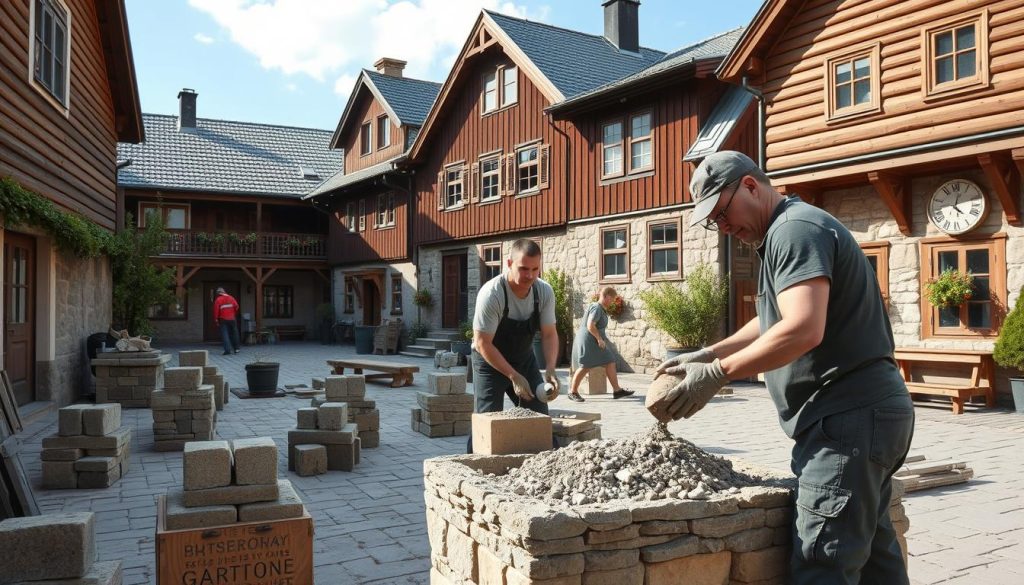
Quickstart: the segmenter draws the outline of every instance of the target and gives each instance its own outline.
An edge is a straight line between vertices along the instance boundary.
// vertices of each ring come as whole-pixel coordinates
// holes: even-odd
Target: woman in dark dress
[[[633,391],[621,388],[617,379],[615,355],[609,347],[605,332],[608,322],[608,316],[605,310],[617,297],[615,289],[609,286],[601,289],[598,301],[588,306],[574,339],[572,361],[576,368],[571,380],[568,398],[576,402],[583,402],[584,398],[578,392],[579,385],[590,368],[603,366],[614,391],[613,398],[617,399],[634,394]]]

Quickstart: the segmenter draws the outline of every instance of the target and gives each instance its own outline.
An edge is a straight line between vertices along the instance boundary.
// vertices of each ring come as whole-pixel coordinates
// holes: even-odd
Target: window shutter
[[[445,199],[444,176],[444,170],[438,173],[437,182],[437,193],[438,197],[437,202],[438,203],[437,210],[444,210],[445,206]]]
[[[544,144],[539,147],[538,158],[538,188],[542,190],[549,188],[550,168],[549,144]]]
[[[515,196],[516,190],[515,153],[514,152],[505,156],[504,174],[505,196]]]
[[[473,163],[471,166],[471,170],[468,188],[469,200],[470,204],[479,202],[479,193],[480,189],[479,182],[479,163]]]

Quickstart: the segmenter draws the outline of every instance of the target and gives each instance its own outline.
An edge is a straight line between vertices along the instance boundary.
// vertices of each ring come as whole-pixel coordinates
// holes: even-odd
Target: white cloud
[[[211,37],[202,33],[196,33],[193,38],[201,44],[208,45],[213,43],[214,39]]]
[[[323,83],[332,78],[335,93],[345,96],[350,92],[360,68],[370,68],[378,58],[385,56],[408,61],[407,76],[439,80],[444,77],[469,34],[472,25],[482,8],[541,21],[547,17],[547,7],[528,14],[526,7],[511,1],[483,0],[188,0],[191,6],[208,14],[229,33],[231,40],[257,57],[262,67],[288,74],[304,74]]]

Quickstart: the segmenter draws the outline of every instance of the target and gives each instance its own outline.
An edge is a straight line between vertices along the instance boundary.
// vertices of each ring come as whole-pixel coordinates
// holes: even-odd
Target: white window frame
[[[462,162],[444,167],[444,187],[445,191],[444,206],[445,210],[452,209],[458,209],[464,207],[466,202],[466,165]],[[452,175],[457,173],[458,179],[453,181]]]
[[[360,156],[369,156],[373,151],[373,143],[372,139],[373,135],[373,121],[365,121],[360,128]]]
[[[501,176],[502,158],[500,153],[495,155],[482,158],[479,163],[480,186],[479,187],[479,200],[481,203],[500,200],[502,195],[501,190]],[[495,181],[494,186],[494,193],[491,197],[486,195],[485,179],[489,177],[494,177]],[[483,166],[489,163],[493,163],[495,167],[493,171],[485,172]]]
[[[530,144],[516,149],[514,162],[515,174],[515,192],[520,195],[539,192],[540,188],[541,169],[540,152],[540,143]],[[535,167],[534,180],[534,186],[523,189],[521,174],[522,170],[531,166]],[[531,150],[536,151],[536,155],[531,162],[524,164],[520,162],[520,158],[521,154]]]
[[[599,230],[599,243],[600,263],[599,270],[600,278],[599,282],[618,283],[629,282],[631,273],[631,245],[630,228],[629,224],[621,224],[602,228]],[[611,255],[622,256],[624,259],[624,273],[611,275],[606,274],[605,269],[606,268],[605,261],[606,257]],[[620,232],[624,232],[624,247],[620,248],[605,248],[605,235],[610,232]]]
[[[375,228],[386,228],[395,226],[394,203],[394,192],[385,192],[377,195],[377,208],[375,216]]]
[[[647,263],[649,280],[656,280],[677,279],[682,277],[682,228],[679,218],[666,220],[652,220],[647,223],[648,256]],[[655,272],[654,267],[654,256],[656,252],[671,251],[676,251],[677,270],[673,272]],[[654,229],[674,226],[676,230],[676,238],[674,243],[654,244]]]
[[[71,51],[73,27],[72,14],[62,0],[30,0],[30,6],[28,80],[30,85],[43,96],[66,117],[69,113],[70,101]],[[47,9],[53,14],[59,24],[63,25],[64,39],[62,61],[63,78],[61,82],[62,96],[57,95],[45,81],[36,77],[35,65],[41,48],[37,46],[36,27],[42,16],[38,14],[37,7],[42,7],[45,13]]]
[[[622,177],[625,173],[626,164],[625,153],[625,126],[623,120],[620,119],[607,122],[601,124],[601,178],[604,179]],[[619,140],[616,142],[606,142],[606,129],[617,125],[619,128]],[[614,151],[615,148],[618,152],[618,170],[607,171],[608,162],[614,161],[614,157],[609,157],[609,150]]]
[[[377,117],[376,121],[377,125],[377,150],[380,150],[390,146],[390,141],[391,135],[390,128],[390,121],[389,116],[385,114]]]
[[[500,275],[502,271],[502,243],[482,245],[480,250],[481,266],[481,285],[490,279],[486,275],[488,269],[497,268],[497,275]],[[497,259],[488,259],[488,253],[497,250]]]
[[[365,199],[360,199],[358,202],[358,232],[365,232],[366,223],[365,218],[366,214],[365,207]]]
[[[512,66],[503,68],[501,75],[502,80],[501,91],[501,97],[502,107],[510,106],[518,102],[518,67],[514,65]],[[513,96],[509,99],[509,93]]]
[[[345,214],[346,218],[346,227],[350,233],[354,233],[358,231],[356,216],[356,204],[353,200],[346,202],[346,210]]]
[[[628,146],[629,158],[628,173],[644,172],[653,169],[654,165],[653,130],[653,118],[652,111],[642,111],[632,114],[628,117],[629,123],[629,133],[628,137],[624,137]],[[646,165],[638,166],[633,166],[633,145],[647,143],[649,147],[648,157],[650,159]],[[636,138],[633,134],[633,124],[634,120],[647,115],[648,123],[648,133],[641,138]],[[625,164],[625,150],[623,153],[623,161]]]
[[[490,113],[499,109],[498,74],[498,70],[490,71],[484,73],[482,79],[483,79],[481,99],[481,110],[482,114]],[[488,108],[488,97],[490,96],[492,103]],[[492,86],[488,90],[488,85]]]

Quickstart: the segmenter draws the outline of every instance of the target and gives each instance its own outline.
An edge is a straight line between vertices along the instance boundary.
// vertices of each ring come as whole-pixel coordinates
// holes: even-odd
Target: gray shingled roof
[[[703,126],[694,142],[683,158],[684,161],[698,162],[709,155],[718,151],[722,148],[753,99],[752,94],[738,86],[730,86],[729,90],[720,98],[711,114]]]
[[[378,90],[382,97],[392,109],[402,124],[418,126],[422,126],[441,87],[440,83],[402,77],[402,78],[387,75],[374,71],[364,69],[363,72]]]
[[[195,129],[182,132],[177,130],[177,115],[143,114],[146,140],[140,144],[118,143],[118,160],[130,159],[132,164],[118,171],[118,182],[121,187],[183,190],[246,194],[260,194],[298,198],[342,168],[342,154],[329,148],[331,131],[325,130],[199,118]],[[300,173],[300,167],[316,172],[316,177],[305,178]]]
[[[701,60],[719,58],[724,58],[731,50],[743,33],[744,27],[733,29],[679,49],[668,54],[655,63],[635,73],[585,92],[576,95],[550,108],[552,110],[559,110],[580,103],[597,96],[605,94],[674,70],[685,65]]]
[[[371,178],[381,175],[393,169],[395,160],[404,157],[398,156],[378,164],[347,174],[340,171],[326,180],[303,197],[303,199],[308,199]]]
[[[487,10],[488,16],[494,20],[560,92],[567,99],[631,75],[655,64],[665,57],[665,52],[641,47],[638,53],[621,52],[603,36],[588,34],[512,17]]]

